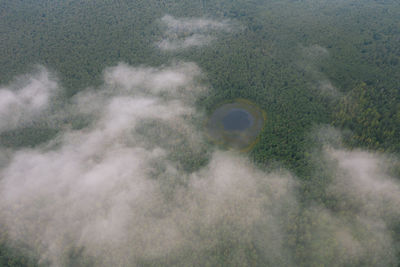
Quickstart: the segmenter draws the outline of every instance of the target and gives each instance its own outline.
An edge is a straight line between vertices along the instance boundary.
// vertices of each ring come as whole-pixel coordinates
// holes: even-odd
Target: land
[[[128,65],[155,68],[172,65],[178,62],[194,62],[203,75],[195,80],[209,90],[197,98],[192,108],[205,116],[193,119],[198,134],[204,134],[204,120],[222,105],[240,99],[246,99],[245,107],[257,121],[266,121],[256,139],[239,146],[240,154],[262,171],[283,170],[295,178],[298,189],[294,194],[298,200],[296,211],[279,221],[279,228],[285,228],[286,232],[282,245],[285,255],[299,266],[345,265],[354,266],[400,266],[400,220],[392,204],[358,216],[365,200],[372,200],[377,187],[354,199],[345,194],[338,196],[331,193],[334,177],[346,177],[344,173],[335,174],[333,164],[326,163],[320,153],[326,144],[353,152],[364,151],[389,158],[382,166],[390,165],[389,172],[378,177],[391,177],[390,181],[397,185],[400,178],[400,85],[400,2],[396,0],[365,0],[361,1],[329,0],[253,0],[249,1],[229,0],[178,0],[93,1],[79,0],[52,1],[36,0],[3,0],[0,4],[0,81],[1,89],[34,72],[40,64],[50,71],[62,89],[62,94],[54,103],[55,107],[72,105],[79,94],[92,90],[98,93],[104,84],[104,70],[123,62]],[[213,266],[232,266],[241,260],[252,266],[284,266],[287,262],[276,260],[275,255],[267,257],[263,247],[257,245],[258,236],[234,239],[228,234],[238,230],[222,220],[220,227],[211,228],[220,241],[194,255],[190,249],[169,256],[169,265],[183,265],[188,258]],[[55,123],[37,122],[0,131],[0,148],[7,156],[1,156],[0,168],[9,160],[8,152],[56,149],[65,130],[80,132],[90,129],[92,117],[72,116]],[[165,39],[167,34],[161,19],[167,15],[177,18],[203,18],[233,25],[229,30],[210,33],[207,45],[171,51],[160,50],[157,45]],[[142,131],[156,141],[175,139],[161,147],[174,151],[168,158],[189,176],[209,164],[209,147],[192,149],[185,135],[179,135],[167,125],[151,132]],[[31,245],[41,249],[42,243],[28,244],[12,242],[0,221],[0,266],[51,266]],[[67,246],[62,257],[64,266],[94,266],[92,259],[85,258],[85,248]],[[379,212],[379,225],[388,230],[381,239],[368,239],[369,233],[378,234],[382,228],[362,228],[352,222]],[[357,253],[362,246],[383,240],[387,254],[383,253],[375,257],[379,247],[367,247],[367,253]],[[166,262],[161,258],[141,261],[142,266],[160,266]],[[172,185],[163,184],[165,192],[174,192],[176,184],[188,187],[185,180]],[[218,149],[229,150],[225,140],[219,140]],[[344,244],[359,244],[350,247],[337,247],[339,236]],[[158,181],[167,167],[162,166],[153,181]],[[146,122],[139,130],[151,128],[157,122]],[[382,189],[380,199],[395,195]],[[277,214],[286,213],[290,205],[285,203]],[[6,174],[0,171],[0,183],[5,179]],[[185,38],[192,34],[188,31],[180,34]],[[214,147],[215,137],[211,140],[207,146]],[[248,109],[249,102],[257,108]],[[344,231],[338,226],[349,225]],[[393,258],[389,263],[384,259]],[[345,157],[341,155],[335,162]]]

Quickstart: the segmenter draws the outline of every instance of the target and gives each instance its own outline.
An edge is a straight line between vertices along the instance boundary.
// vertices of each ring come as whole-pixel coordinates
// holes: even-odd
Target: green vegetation
[[[225,103],[218,106],[209,117],[205,123],[205,127],[209,137],[213,142],[229,147],[233,147],[243,152],[249,152],[259,140],[259,135],[265,126],[266,114],[251,102],[244,99],[236,99],[233,101],[228,101]],[[247,115],[252,117],[248,119],[252,121],[250,125],[239,131],[225,130],[223,119],[233,110],[237,110],[238,109],[249,113]]]
[[[333,125],[346,129],[351,130],[352,134],[347,138],[346,142],[352,147],[366,147],[370,149],[399,153],[400,149],[400,100],[399,87],[397,90],[382,88],[378,88],[362,83],[355,87],[343,97],[335,108],[333,115]]]
[[[331,125],[343,131],[345,145],[350,148],[363,148],[400,155],[400,2],[396,0],[362,0],[358,1],[336,0],[205,0],[201,1],[185,0],[101,0],[97,1],[75,0],[46,1],[42,0],[1,0],[0,8],[0,84],[7,84],[17,75],[31,70],[35,64],[41,64],[57,73],[69,98],[89,86],[100,85],[104,68],[123,62],[133,65],[158,66],[179,60],[196,62],[205,74],[207,86],[211,88],[209,94],[198,100],[196,105],[210,113],[218,104],[230,99],[247,98],[267,113],[268,121],[257,142],[249,153],[250,158],[262,168],[279,165],[290,170],[301,179],[301,199],[305,202],[322,202],[335,210],[335,200],[324,195],[322,191],[329,182],[329,174],[321,174],[317,190],[312,177],[315,172],[310,153],[317,146],[310,134],[316,125]],[[160,18],[166,14],[181,17],[207,17],[222,20],[227,19],[240,26],[230,32],[212,33],[219,36],[209,45],[171,52],[158,50],[155,44],[164,36]],[[0,147],[31,147],[44,142],[57,135],[57,130],[36,125],[0,134]],[[38,266],[36,258],[12,248],[0,238],[0,266]],[[299,266],[323,265],[323,261],[312,263],[306,261],[307,235],[290,241],[295,249]],[[219,247],[207,254],[209,258],[223,256],[221,261],[229,265],[229,248],[235,240],[228,240],[226,247]],[[247,244],[245,256],[250,263],[265,263],[253,244]],[[302,232],[311,231],[306,218],[294,215],[294,228],[303,226]],[[340,251],[328,240],[320,240],[333,247],[332,254],[322,255],[334,262]],[[206,161],[186,158],[185,168],[192,169]],[[397,224],[392,227],[394,240],[400,241],[400,228]],[[171,255],[171,266],[175,263],[175,255]],[[361,266],[367,264],[361,261],[353,264]]]

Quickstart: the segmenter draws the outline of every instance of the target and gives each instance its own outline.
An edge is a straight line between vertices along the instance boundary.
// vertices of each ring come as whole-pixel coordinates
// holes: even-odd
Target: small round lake
[[[206,126],[209,137],[216,143],[242,150],[249,150],[256,142],[258,136],[264,127],[265,119],[265,113],[252,103],[246,100],[237,100],[233,102],[224,104],[215,109],[208,120]]]
[[[222,125],[223,123],[224,130],[236,130],[241,131],[245,130],[250,127],[253,123],[253,119],[252,115],[245,110],[241,109],[232,109],[222,120]]]

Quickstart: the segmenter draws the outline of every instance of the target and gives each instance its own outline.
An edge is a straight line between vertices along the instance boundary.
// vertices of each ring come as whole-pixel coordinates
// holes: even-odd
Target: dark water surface
[[[253,118],[250,113],[242,109],[232,109],[222,120],[222,125],[223,123],[224,130],[236,130],[241,131],[251,127],[251,126],[253,122]]]
[[[253,145],[264,126],[265,118],[262,110],[248,101],[235,101],[230,103],[224,104],[215,109],[209,118],[206,125],[208,136],[216,143],[239,149],[241,150],[249,148]]]

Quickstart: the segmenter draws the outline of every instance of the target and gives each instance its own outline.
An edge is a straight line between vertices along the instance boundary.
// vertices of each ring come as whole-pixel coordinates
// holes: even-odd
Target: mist
[[[166,15],[161,18],[161,25],[165,28],[164,37],[157,45],[159,49],[166,51],[172,51],[186,49],[208,45],[216,38],[216,34],[220,32],[231,32],[234,28],[233,24],[227,20],[215,20],[207,18],[175,18],[169,15]]]
[[[332,83],[326,75],[321,70],[321,66],[323,66],[323,62],[329,58],[330,56],[328,49],[317,44],[305,47],[300,44],[300,49],[299,58],[297,64],[308,76],[308,81],[309,85],[315,92],[324,97],[327,97],[331,99],[336,99],[341,96],[340,91]]]
[[[16,129],[17,128],[28,124],[37,119],[44,112],[48,109],[52,98],[57,94],[57,82],[44,67],[37,67],[33,75],[26,76],[22,75],[16,78],[14,82],[5,86],[0,86],[0,133],[4,131]]]
[[[315,198],[303,205],[300,200],[300,180],[287,169],[260,169],[244,154],[233,150],[218,148],[205,137],[202,127],[206,115],[196,104],[196,100],[210,91],[202,80],[206,74],[193,62],[177,62],[170,65],[157,67],[133,66],[122,63],[104,70],[102,85],[84,90],[62,104],[52,106],[53,92],[61,92],[63,88],[48,70],[44,69],[4,87],[0,92],[6,96],[0,105],[1,131],[17,129],[28,123],[43,120],[57,128],[57,134],[45,142],[29,147],[0,147],[0,218],[1,233],[16,247],[26,247],[44,263],[53,266],[137,266],[162,264],[179,266],[223,264],[241,266],[259,264],[265,266],[295,266],[299,259],[310,266],[323,264],[333,266],[376,263],[383,266],[395,266],[397,241],[390,232],[399,223],[400,185],[389,169],[399,161],[393,156],[358,150],[346,150],[338,140],[340,132],[331,128],[324,128],[323,137],[319,139],[320,149],[310,149],[315,157],[313,180],[321,183],[309,184],[306,190],[314,190],[316,186],[324,196],[337,204],[335,209],[328,203]],[[195,20],[184,23],[182,27],[221,27]],[[167,17],[167,22],[176,21]]]

